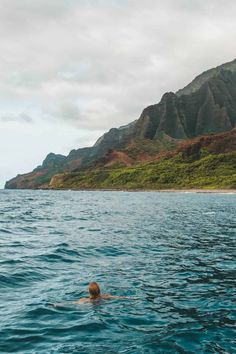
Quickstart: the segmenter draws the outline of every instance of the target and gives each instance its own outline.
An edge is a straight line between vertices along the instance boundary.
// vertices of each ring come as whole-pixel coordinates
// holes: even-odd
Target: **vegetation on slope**
[[[200,153],[201,155],[199,159],[194,161],[186,161],[183,157],[181,153],[170,158],[163,158],[159,161],[138,165],[134,167],[116,168],[107,168],[81,172],[58,175],[52,179],[51,186],[53,188],[88,189],[160,189],[183,188],[204,188],[208,189],[229,188],[236,189],[236,152],[221,154],[210,154],[205,149],[201,149]]]
[[[83,189],[170,189],[174,188],[229,189],[236,189],[236,128],[228,132],[219,134],[204,136],[183,142],[174,150],[159,154],[155,156],[153,161],[148,161],[131,166],[120,166],[114,158],[114,153],[119,157],[117,150],[107,155],[104,166],[99,164],[93,169],[77,172],[60,174],[53,177],[50,184],[50,188]],[[123,154],[121,159],[125,160]]]

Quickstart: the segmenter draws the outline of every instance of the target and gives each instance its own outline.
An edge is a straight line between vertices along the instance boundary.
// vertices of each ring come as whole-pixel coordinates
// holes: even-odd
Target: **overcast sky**
[[[236,1],[231,0],[59,0],[0,0],[0,188],[9,179],[20,173],[28,172],[41,163],[48,152],[68,154],[71,149],[93,144],[100,135],[110,128],[126,124],[138,118],[144,107],[158,102],[164,92],[176,90],[183,87],[204,70],[232,60],[236,57],[235,41],[236,35]]]

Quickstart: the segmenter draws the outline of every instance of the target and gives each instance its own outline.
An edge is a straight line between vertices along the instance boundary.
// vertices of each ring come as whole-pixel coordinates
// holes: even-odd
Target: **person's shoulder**
[[[73,302],[75,304],[81,304],[90,302],[90,298],[82,298],[78,300]]]

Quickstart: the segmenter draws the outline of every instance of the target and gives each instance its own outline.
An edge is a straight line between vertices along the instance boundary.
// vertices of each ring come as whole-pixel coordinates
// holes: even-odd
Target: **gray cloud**
[[[27,123],[31,123],[35,122],[33,120],[28,114],[24,113],[17,114],[11,113],[13,114],[4,114],[0,116],[0,122],[20,122]]]
[[[234,1],[228,0],[228,8],[222,0],[212,2],[200,0],[193,1],[179,0],[156,1],[152,0],[103,1],[25,0],[0,0],[0,47],[1,51],[0,94],[17,107],[29,100],[41,113],[41,119],[55,119],[55,117],[79,128],[104,129],[136,119],[146,105],[157,102],[165,91],[176,90],[186,84],[201,71],[234,58],[235,54],[234,45],[236,30],[235,22],[236,6]],[[29,107],[28,116],[33,115]]]

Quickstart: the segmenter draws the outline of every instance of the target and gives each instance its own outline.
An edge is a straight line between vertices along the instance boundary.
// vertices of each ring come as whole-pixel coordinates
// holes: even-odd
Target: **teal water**
[[[236,195],[168,193],[141,192],[137,193],[119,192],[25,191],[0,191],[0,353],[127,353],[236,353],[236,224],[235,215]],[[75,305],[71,302],[87,294],[87,284],[91,281],[98,281],[104,293],[132,297],[126,300],[109,300],[94,304]],[[54,307],[50,304],[69,302],[59,307]]]

